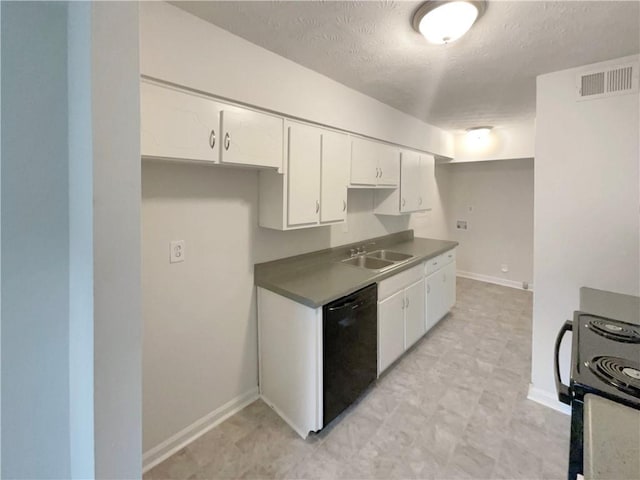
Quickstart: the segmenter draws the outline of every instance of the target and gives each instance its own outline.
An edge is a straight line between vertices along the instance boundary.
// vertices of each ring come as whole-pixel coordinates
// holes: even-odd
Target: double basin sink
[[[378,250],[370,253],[365,253],[341,261],[341,263],[345,264],[370,270],[382,271],[409,260],[414,257],[412,255],[386,250]]]

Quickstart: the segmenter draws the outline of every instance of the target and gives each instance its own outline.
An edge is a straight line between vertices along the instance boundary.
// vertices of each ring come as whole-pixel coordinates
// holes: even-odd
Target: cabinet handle
[[[404,207],[406,203],[406,202],[405,198],[402,198],[402,206]]]
[[[383,170],[384,169],[380,168],[380,178],[384,177],[383,176]]]
[[[230,136],[228,132],[225,134],[224,141],[224,146],[225,150],[229,150],[230,144]]]
[[[419,197],[419,200],[418,203],[420,207],[422,204],[422,197]]]
[[[427,293],[430,293],[430,284],[427,284]]]
[[[318,199],[316,202],[316,206],[315,213],[318,213],[320,208],[320,205]]]
[[[345,200],[343,200],[343,212],[346,211],[347,205]]]
[[[406,301],[406,307],[409,308],[409,298],[407,298]]]
[[[209,142],[210,147],[213,149],[215,145],[216,141],[216,137],[215,130],[212,129],[210,133]]]
[[[380,174],[380,170],[377,166],[376,168],[376,178],[379,178]]]
[[[405,301],[403,298],[401,309],[404,310],[405,308]]]

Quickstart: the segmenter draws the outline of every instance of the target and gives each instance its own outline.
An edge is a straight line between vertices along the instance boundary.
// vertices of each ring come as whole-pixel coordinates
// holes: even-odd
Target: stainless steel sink
[[[373,270],[381,270],[393,266],[394,262],[386,260],[375,258],[368,256],[363,255],[351,258],[341,261],[345,264],[363,268]]]
[[[399,262],[407,260],[413,257],[412,255],[397,252],[386,250],[379,250],[371,253],[367,254],[368,257],[380,259],[395,262]]]

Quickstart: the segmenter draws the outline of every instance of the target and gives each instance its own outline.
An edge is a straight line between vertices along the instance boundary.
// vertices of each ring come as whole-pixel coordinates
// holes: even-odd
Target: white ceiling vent
[[[578,100],[588,100],[638,92],[638,64],[634,63],[596,71],[583,72],[577,76],[576,83]]]

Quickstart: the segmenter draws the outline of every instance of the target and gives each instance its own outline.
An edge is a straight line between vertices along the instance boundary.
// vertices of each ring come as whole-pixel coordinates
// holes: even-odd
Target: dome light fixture
[[[488,138],[491,131],[493,127],[489,126],[480,126],[466,129],[468,139],[476,141],[482,141]]]
[[[412,23],[414,29],[423,35],[429,42],[437,44],[447,44],[458,39],[467,32],[484,12],[486,8],[486,1],[447,0],[447,1],[431,0],[420,6],[414,15]]]

